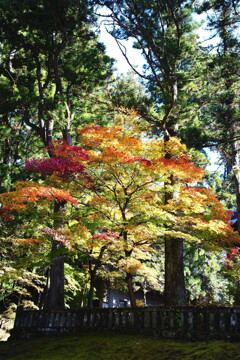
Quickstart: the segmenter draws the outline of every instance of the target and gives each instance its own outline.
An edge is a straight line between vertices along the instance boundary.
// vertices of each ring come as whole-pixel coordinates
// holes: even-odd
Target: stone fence
[[[11,338],[31,338],[39,336],[45,336],[69,333],[85,332],[89,330],[94,331],[112,331],[125,333],[140,334],[165,338],[188,340],[208,340],[213,339],[240,340],[240,308],[220,307],[186,307],[173,307],[123,308],[88,309],[53,311],[42,310],[38,311],[18,311],[12,333]]]

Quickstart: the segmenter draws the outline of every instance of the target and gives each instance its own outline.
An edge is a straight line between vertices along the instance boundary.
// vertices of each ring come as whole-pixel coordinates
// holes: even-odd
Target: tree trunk
[[[133,288],[132,275],[133,274],[127,273],[126,280],[128,288],[129,295],[130,297],[131,307],[136,307],[136,300]]]
[[[101,277],[97,277],[96,282],[95,280],[96,295],[99,300],[99,302],[98,307],[101,308],[103,307],[103,303],[105,291],[105,280]]]
[[[88,295],[88,308],[93,308],[93,304],[94,288],[96,276],[96,272],[95,269],[90,271],[90,287]]]
[[[60,241],[56,240],[52,240],[52,248],[51,250],[54,258],[50,269],[50,284],[48,292],[47,297],[45,308],[50,309],[64,309],[64,265],[65,257],[63,253],[62,254],[63,245]],[[58,219],[55,220],[55,227],[60,230],[64,222],[60,213],[65,212],[65,208],[66,202],[55,202],[54,207],[54,212],[59,214]]]
[[[173,238],[166,238],[165,241],[165,278],[164,297],[165,305],[171,305],[186,304],[186,292],[184,278],[183,252],[183,242],[181,239]]]
[[[238,213],[238,225],[237,229],[240,234],[240,163],[239,158],[240,148],[237,140],[236,140],[232,142],[232,160],[233,178],[235,186],[236,202],[236,206]],[[237,128],[235,132],[234,131],[234,136],[237,137]]]
[[[186,303],[186,291],[184,277],[184,270],[183,247],[183,240],[169,236],[165,238],[165,271],[164,294],[164,299],[165,305],[173,305],[182,304]],[[167,204],[170,199],[178,199],[178,193],[175,189],[174,191],[165,194],[165,203]],[[170,179],[172,187],[176,182],[176,181],[172,175]],[[171,158],[170,154],[166,154],[165,156],[168,160]]]
[[[59,310],[64,309],[64,256],[63,254],[59,254],[54,257],[53,262],[51,265],[50,272],[50,285],[47,296],[46,307],[48,309],[55,310]],[[52,243],[52,252],[54,253],[57,251],[61,251],[62,247],[63,248],[62,244],[58,241],[53,240]]]

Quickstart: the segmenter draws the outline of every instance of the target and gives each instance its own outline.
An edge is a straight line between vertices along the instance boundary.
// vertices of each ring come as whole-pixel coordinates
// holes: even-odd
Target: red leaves
[[[55,174],[61,177],[66,179],[80,173],[84,173],[84,167],[81,162],[88,159],[88,154],[86,150],[81,147],[73,146],[69,145],[65,142],[53,142],[49,146],[54,153],[56,157],[47,159],[30,159],[26,161],[25,166],[25,170],[43,174],[46,175],[50,175]]]
[[[184,166],[189,165],[193,166],[195,165],[193,161],[191,161],[188,154],[182,154],[184,155],[175,156],[169,159],[167,159],[163,157],[161,157],[155,160],[162,162],[164,165],[168,166],[181,165],[183,164]]]
[[[239,255],[240,249],[239,247],[235,247],[233,248],[232,248],[231,252],[228,253],[225,259],[225,263],[224,265],[226,270],[229,271],[233,271],[234,273],[234,268],[238,266],[239,262]]]
[[[113,239],[118,238],[119,238],[119,235],[117,233],[110,231],[106,231],[108,232],[103,232],[99,234],[95,235],[90,239],[93,240],[105,240],[111,242]]]
[[[10,214],[11,212],[11,210],[10,209],[6,207],[2,207],[1,209],[0,207],[0,218],[1,218],[5,221],[11,221],[15,218]]]
[[[45,175],[49,175],[56,174],[61,177],[69,177],[76,173],[82,173],[84,169],[83,165],[76,162],[71,161],[71,159],[63,158],[50,158],[48,159],[35,159],[37,160],[31,159],[27,160],[25,164],[25,170],[43,174]]]
[[[239,247],[236,247],[232,249],[230,253],[228,253],[226,259],[231,260],[235,259],[236,257],[239,253],[240,249]]]
[[[51,148],[51,149],[54,153],[55,157],[62,157],[74,159],[79,161],[82,160],[86,160],[88,159],[88,155],[87,151],[83,148],[78,146],[68,145],[69,144],[65,141],[53,141],[46,149]]]
[[[42,228],[40,232],[47,235],[55,241],[57,241],[61,243],[65,246],[70,247],[69,238],[65,235],[60,232],[60,231],[54,229],[46,228]]]

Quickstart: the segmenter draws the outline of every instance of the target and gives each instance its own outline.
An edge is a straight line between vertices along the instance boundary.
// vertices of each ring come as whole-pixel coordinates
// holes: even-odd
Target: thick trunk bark
[[[96,294],[97,297],[99,301],[98,306],[100,308],[102,308],[103,304],[104,297],[105,291],[105,280],[103,278],[99,277],[98,277],[95,282]]]
[[[50,284],[48,292],[47,297],[45,308],[50,309],[64,309],[64,266],[65,256],[61,252],[63,245],[60,241],[56,240],[52,240],[52,253],[54,257],[51,265],[50,272]],[[60,229],[62,227],[64,222],[61,215],[60,216],[61,212],[65,212],[65,202],[56,202],[54,206],[54,212],[59,214],[58,218],[55,222],[56,229]]]
[[[183,252],[183,241],[179,239],[167,238],[165,241],[165,280],[164,297],[165,305],[169,305],[186,304],[186,292],[184,278]]]
[[[64,309],[64,255],[62,254],[58,254],[60,255],[55,256],[52,265],[51,263],[50,274],[50,285],[47,296],[46,307],[48,309],[55,310],[59,310]],[[58,251],[62,249],[62,244],[57,241],[54,240],[52,243],[52,251],[53,253]]]
[[[183,240],[169,236],[165,238],[165,272],[164,299],[165,305],[173,305],[182,304],[186,303],[186,291],[184,277],[184,272],[183,249]],[[170,199],[178,199],[178,192],[175,190],[170,193],[166,193],[165,198],[166,205]],[[173,176],[171,178],[171,183],[173,186],[176,182]],[[166,158],[172,158],[167,153]]]
[[[44,290],[40,295],[39,308],[41,310],[46,308],[48,294],[49,290],[50,276],[50,268],[47,268],[45,275],[46,280],[46,284],[44,288]]]

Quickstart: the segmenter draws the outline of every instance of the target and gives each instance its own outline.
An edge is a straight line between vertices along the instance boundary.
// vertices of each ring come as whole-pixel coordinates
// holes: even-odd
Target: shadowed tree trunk
[[[52,247],[51,251],[53,256],[53,261],[50,268],[50,283],[49,288],[47,294],[47,298],[45,306],[46,309],[57,309],[59,310],[64,308],[64,266],[65,256],[63,253],[63,245],[60,241],[53,239],[52,242]],[[60,214],[59,218],[55,221],[55,225],[59,230],[63,225],[64,221],[61,217],[62,212],[65,212],[65,202],[56,202],[54,206],[54,212]]]
[[[93,308],[93,304],[94,290],[95,283],[96,277],[96,270],[98,270],[94,267],[95,268],[91,269],[93,265],[91,264],[89,265],[90,269],[89,271],[90,277],[90,287],[88,295],[88,308]]]
[[[127,287],[128,285],[128,290],[130,298],[131,307],[136,307],[136,299],[133,288],[133,279],[132,274],[128,273],[126,277]]]
[[[173,305],[182,304],[186,303],[186,292],[184,278],[183,252],[183,240],[176,238],[165,238],[165,278],[164,299],[165,305]]]
[[[127,273],[125,280],[126,280],[128,291],[130,298],[131,307],[136,307],[136,298],[134,293],[133,284],[133,277],[131,273]],[[123,231],[123,237],[125,245],[128,246],[128,235],[127,231]],[[130,258],[132,253],[133,249],[129,250],[125,249],[125,254],[126,258]],[[123,218],[125,222],[126,220],[126,215],[125,212]]]
[[[89,267],[90,283],[90,287],[88,295],[88,307],[91,308],[93,307],[94,287],[95,289],[96,282],[97,272],[100,267],[102,262],[102,258],[105,250],[106,250],[107,246],[102,246],[98,256],[96,260],[95,258],[93,262],[91,258],[89,260]]]

